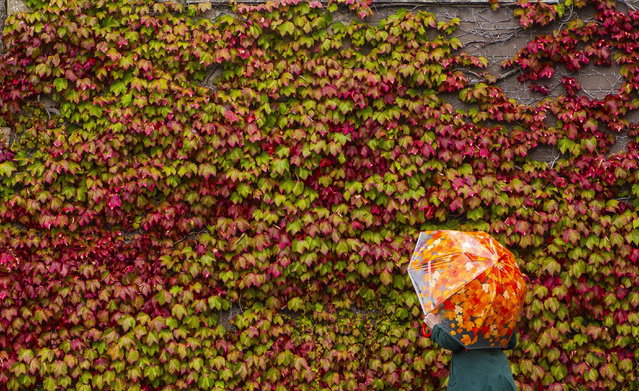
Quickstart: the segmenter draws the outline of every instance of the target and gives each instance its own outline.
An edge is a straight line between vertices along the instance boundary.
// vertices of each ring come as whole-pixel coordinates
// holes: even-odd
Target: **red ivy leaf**
[[[579,233],[574,229],[568,229],[563,232],[562,237],[564,241],[564,242],[573,244],[574,245],[578,242],[579,238]]]
[[[121,201],[118,195],[112,195],[108,200],[107,204],[111,210],[117,207],[121,206]]]
[[[225,114],[225,118],[232,123],[239,121],[239,117],[232,111],[228,110],[226,110]]]

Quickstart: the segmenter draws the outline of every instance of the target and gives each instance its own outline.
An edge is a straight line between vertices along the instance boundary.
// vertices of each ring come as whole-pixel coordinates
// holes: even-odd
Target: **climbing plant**
[[[607,0],[555,4],[521,3],[514,14],[527,29],[550,24],[569,7],[592,9],[593,19],[574,17],[558,31],[536,37],[503,67],[519,70],[519,80],[540,95],[549,92],[546,82],[563,66],[562,93],[528,107],[507,97],[487,68],[487,59],[466,54],[454,33],[460,20],[437,20],[430,12],[402,10],[374,25],[365,22],[372,15],[371,2],[286,0],[258,5],[233,5],[233,13],[209,20],[212,5],[132,0],[30,0],[31,12],[12,15],[5,22],[0,72],[0,387],[10,389],[137,389],[298,390],[440,389],[446,381],[449,356],[420,334],[422,315],[405,269],[419,231],[442,228],[487,231],[515,252],[530,282],[518,348],[509,355],[519,389],[620,389],[637,383],[639,304],[637,262],[639,258],[639,185],[637,127],[627,116],[637,109],[639,13]],[[584,94],[574,73],[590,62],[599,66],[619,65],[623,86],[600,100]],[[561,154],[555,162],[539,162],[528,157],[535,147],[556,147]],[[361,17],[346,25],[332,18],[342,7]],[[611,153],[611,147],[622,134],[631,140],[622,152]],[[467,105],[455,110],[453,97]]]

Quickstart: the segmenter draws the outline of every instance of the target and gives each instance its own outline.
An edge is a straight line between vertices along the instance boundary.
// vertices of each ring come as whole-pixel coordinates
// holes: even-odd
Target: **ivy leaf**
[[[578,260],[570,269],[570,274],[572,274],[576,280],[577,279],[582,275],[582,274],[586,272],[586,265],[582,260]]]
[[[385,285],[390,285],[392,282],[393,281],[392,276],[387,270],[384,270],[380,275],[380,281]]]
[[[230,110],[226,110],[225,113],[225,117],[229,122],[234,123],[239,121],[239,117],[232,111]]]
[[[107,203],[108,207],[113,210],[114,209],[117,207],[121,206],[121,201],[118,195],[113,195],[108,199]]]
[[[54,374],[58,377],[64,376],[66,375],[68,370],[67,366],[65,362],[60,360],[56,360],[56,361],[52,363],[53,374]]]
[[[155,298],[160,305],[164,305],[172,299],[172,295],[168,292],[164,290],[160,290],[155,296]]]
[[[287,34],[292,36],[295,29],[295,27],[293,23],[289,21],[286,21],[277,27],[278,30],[283,36]]]
[[[212,296],[208,298],[208,304],[211,309],[221,310],[222,308],[223,299],[219,296]]]
[[[8,177],[12,175],[12,173],[16,171],[16,167],[14,163],[10,161],[6,161],[2,163],[0,163],[0,174]]]
[[[125,330],[123,331],[127,331],[133,328],[136,324],[135,320],[132,316],[128,315],[124,315],[126,316],[122,316],[118,321],[118,324]]]
[[[66,79],[62,78],[56,78],[53,83],[57,91],[59,92],[67,88],[68,86],[68,82]]]
[[[521,220],[516,222],[514,227],[514,231],[523,235],[528,235],[530,230],[530,224],[526,221]]]
[[[124,56],[120,58],[119,65],[124,69],[129,69],[134,63],[133,55],[127,55],[129,56]]]
[[[553,376],[555,380],[559,381],[563,379],[566,375],[567,373],[567,369],[564,365],[560,364],[556,364],[551,367],[551,371],[550,371]]]
[[[18,359],[28,364],[29,364],[34,357],[33,351],[30,349],[21,349],[18,355]]]
[[[113,94],[117,96],[121,95],[127,91],[127,87],[125,83],[122,81],[118,81],[111,85],[110,90]]]
[[[472,220],[475,221],[479,220],[480,219],[484,216],[484,212],[483,208],[475,208],[467,213],[467,217]]]
[[[292,311],[299,311],[303,309],[303,307],[304,303],[302,299],[298,297],[293,297],[295,298],[290,299],[287,304],[288,309]]]
[[[46,377],[43,382],[43,386],[44,390],[49,391],[51,391],[56,390],[57,386],[55,382],[55,379],[51,377]]]
[[[54,351],[48,348],[43,348],[38,352],[38,356],[42,358],[42,359],[46,359],[48,362],[52,362],[54,358],[55,354]]]
[[[579,241],[579,232],[574,229],[567,229],[562,233],[562,237],[564,241],[565,242],[574,245]]]
[[[233,377],[233,372],[228,368],[224,368],[219,374],[220,378],[225,381],[227,381],[231,378]]]
[[[282,176],[287,172],[289,171],[289,161],[285,159],[274,159],[271,164],[272,166],[272,171]]]
[[[635,245],[639,245],[639,229],[635,229],[626,235],[626,239],[627,241],[635,244]]]
[[[357,266],[357,270],[359,273],[361,275],[365,277],[369,276],[373,271],[373,269],[364,262],[359,262]]]
[[[132,94],[130,93],[123,95],[121,99],[121,102],[123,106],[129,106],[132,100]]]
[[[152,365],[148,366],[144,369],[144,375],[150,379],[152,381],[157,378],[161,375],[161,370],[158,366]]]
[[[187,311],[185,307],[181,304],[176,304],[172,307],[172,311],[171,311],[173,316],[178,319],[182,319],[186,314],[187,316]]]
[[[126,359],[129,364],[132,364],[136,362],[139,358],[139,353],[137,349],[131,349],[127,352],[126,357]]]

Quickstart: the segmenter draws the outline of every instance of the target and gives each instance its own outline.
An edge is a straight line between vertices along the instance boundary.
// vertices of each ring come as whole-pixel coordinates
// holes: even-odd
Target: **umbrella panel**
[[[510,265],[501,263],[483,272],[475,279],[451,296],[432,312],[439,315],[442,320],[441,326],[466,347],[470,349],[505,347],[516,326],[517,320],[522,308],[525,290],[518,286],[519,279],[511,274],[519,272]]]
[[[420,234],[408,268],[408,272],[424,312],[429,313],[469,281],[475,278],[495,263],[499,256],[490,237],[483,233],[473,233],[473,237],[464,232],[452,231],[427,231]]]
[[[432,312],[434,309],[464,286],[468,281],[472,281],[483,272],[492,266],[493,261],[482,259],[473,259],[462,253],[448,255],[431,262],[422,269],[414,270],[409,270],[409,273],[424,313]],[[458,261],[463,257],[464,261]],[[462,267],[459,266],[459,262],[461,262]]]

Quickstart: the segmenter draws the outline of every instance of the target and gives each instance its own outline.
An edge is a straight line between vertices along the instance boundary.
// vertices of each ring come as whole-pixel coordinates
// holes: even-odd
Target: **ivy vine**
[[[367,23],[372,2],[286,0],[257,5],[233,5],[233,14],[207,19],[213,5],[141,0],[29,0],[32,12],[11,15],[5,22],[0,77],[0,389],[138,389],[296,390],[440,389],[446,380],[448,356],[420,334],[421,312],[405,269],[419,231],[444,228],[488,231],[516,253],[530,281],[519,346],[509,358],[520,390],[617,389],[636,383],[639,329],[639,279],[638,126],[628,116],[639,108],[638,13],[619,3],[595,0],[549,4],[521,2],[514,13],[524,28],[550,25],[569,8],[595,10],[593,19],[575,18],[551,34],[538,35],[503,66],[517,71],[519,80],[537,93],[548,93],[547,81],[563,66],[562,93],[528,107],[509,98],[487,70],[487,59],[467,54],[454,34],[460,20],[437,20],[431,12],[402,10],[374,25]],[[574,73],[589,63],[599,66],[619,65],[623,83],[617,92],[598,99],[585,95]],[[555,146],[562,155],[553,163],[529,158],[535,147]],[[361,18],[345,25],[332,19],[340,7],[352,10]],[[454,94],[469,108],[456,111],[445,97]],[[622,152],[610,153],[620,136],[631,139]],[[484,78],[477,82],[468,79],[469,71]]]

